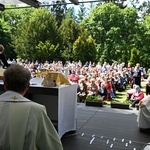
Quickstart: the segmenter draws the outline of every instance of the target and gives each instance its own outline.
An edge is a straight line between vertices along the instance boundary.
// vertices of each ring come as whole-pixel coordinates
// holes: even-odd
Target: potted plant
[[[122,101],[115,101],[115,100],[111,102],[111,108],[116,108],[125,109],[129,109],[130,101],[126,100]]]
[[[102,98],[97,97],[99,96],[87,95],[86,100],[85,102],[86,106],[90,106],[103,107],[103,102]]]

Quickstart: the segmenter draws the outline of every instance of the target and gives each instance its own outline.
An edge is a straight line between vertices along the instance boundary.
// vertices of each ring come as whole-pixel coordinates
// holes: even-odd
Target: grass
[[[131,101],[127,100],[126,99],[126,92],[129,88],[130,90],[130,85],[128,85],[125,91],[119,92],[117,90],[116,94],[116,98],[115,98],[112,100],[110,100],[106,101],[106,104],[110,105],[111,102],[117,102],[125,104],[131,104]],[[146,83],[144,82],[141,83],[142,88],[141,89],[145,92]]]
[[[102,98],[98,98],[98,96],[93,96],[87,95],[86,100],[87,101],[98,102],[102,101]]]

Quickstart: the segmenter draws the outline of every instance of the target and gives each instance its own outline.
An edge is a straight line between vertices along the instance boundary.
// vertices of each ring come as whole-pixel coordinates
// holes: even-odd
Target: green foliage
[[[98,96],[87,95],[86,100],[86,101],[97,102],[102,102],[102,99],[100,98],[98,98]]]
[[[56,0],[58,1],[53,1],[53,5],[54,4],[51,8],[51,10],[52,14],[56,17],[56,21],[57,21],[59,27],[61,24],[63,19],[64,19],[67,9],[66,2],[63,0]]]
[[[57,24],[55,20],[55,17],[50,14],[49,12],[44,9],[37,9],[29,16],[28,16],[22,20],[21,24],[19,24],[16,36],[14,36],[13,41],[15,49],[15,51],[17,54],[19,58],[26,59],[30,58],[32,60],[36,60],[37,58],[43,61],[50,56],[51,52],[50,54],[47,54],[49,52],[49,50],[53,48],[55,52],[58,47],[59,39],[58,29]],[[45,52],[47,55],[47,57],[44,54]],[[42,44],[44,47],[44,48],[41,47]],[[40,48],[43,48],[41,50],[38,49]],[[45,44],[46,44],[45,47],[44,44]],[[44,59],[43,56],[43,54],[44,55]],[[50,57],[51,59],[52,57],[52,56]]]
[[[138,55],[138,59],[135,59],[144,67],[149,68],[150,62],[150,57],[148,57],[150,54],[150,27],[149,4],[145,3],[138,8],[143,11],[140,20],[137,11],[139,9],[135,9],[131,7],[126,7],[125,9],[121,9],[119,1],[111,1],[113,3],[108,3],[109,1],[99,1],[99,4],[95,7],[91,6],[92,10],[88,16],[86,16],[86,11],[82,3],[80,7],[79,12],[75,18],[74,8],[67,9],[65,4],[61,6],[54,6],[51,14],[48,10],[42,9],[36,9],[32,8],[24,9],[12,9],[0,13],[0,42],[5,46],[5,52],[6,56],[11,58],[18,57],[24,59],[31,59],[33,60],[37,58],[41,60],[46,59],[77,60],[79,59],[85,62],[86,61],[90,60],[95,62],[100,60],[102,64],[105,61],[110,62],[115,61],[120,62],[122,61],[127,62],[131,60],[135,63],[134,57]],[[140,51],[133,55],[133,49]],[[76,18],[77,17],[79,22],[81,21],[79,26],[76,22]],[[8,6],[14,8],[18,6],[12,5],[14,6]],[[86,30],[82,30],[80,24],[81,26]],[[59,22],[59,31],[58,28],[58,24]],[[55,3],[63,2],[59,1]],[[58,21],[56,21],[56,17]]]
[[[81,23],[82,26],[88,30],[98,46],[98,52],[99,58],[103,63],[105,59],[106,61],[111,62],[111,60],[115,60],[117,61],[120,59],[125,62],[129,61],[130,57],[131,49],[133,47],[133,43],[134,35],[136,34],[137,22],[137,17],[138,17],[135,9],[131,8],[120,9],[120,8],[112,3],[107,3],[107,4],[96,6],[92,11],[87,18],[84,19]]]
[[[75,11],[74,7],[69,7],[71,8],[67,9],[67,11],[65,15],[65,19],[71,19],[76,20]]]
[[[141,60],[140,64],[143,66],[146,66],[144,67],[149,68],[150,64],[150,57],[148,57],[150,54],[150,50],[149,52],[150,46],[150,16],[145,16],[144,21],[140,23],[141,29],[137,41],[138,44],[137,44],[139,47],[140,52]]]
[[[9,45],[11,42],[11,37],[10,33],[11,35],[11,30],[7,22],[4,21],[4,19],[0,19],[0,44],[4,44],[3,45],[5,49],[5,53],[9,58],[12,54],[9,50]]]
[[[131,57],[130,62],[134,65],[136,65],[136,63],[140,62],[140,51],[135,48],[134,47],[131,51]]]
[[[76,19],[77,23],[79,23],[86,17],[87,13],[87,9],[83,3],[79,5],[79,9],[77,14],[77,18]]]
[[[73,44],[76,40],[81,32],[81,29],[80,28],[75,22],[72,18],[65,18],[67,19],[63,20],[62,24],[59,29],[60,34],[62,39],[63,48],[61,52],[62,52],[62,57],[63,57],[67,60],[72,60],[74,59],[72,54],[73,48]]]
[[[7,33],[5,35],[1,33],[0,34],[0,40],[1,44],[3,44],[5,48],[5,53],[7,57],[12,59],[17,57],[16,56],[16,55],[13,49],[12,44],[12,39],[13,37],[16,33],[17,26],[24,17],[25,15],[29,14],[29,12],[33,9],[17,9],[19,10],[10,9],[9,11],[5,11],[0,13],[1,18],[4,22],[5,26],[5,29],[3,29],[3,32]],[[14,6],[9,6],[10,8],[14,8],[18,6],[12,5]]]
[[[124,104],[128,104],[129,105],[133,103],[129,100],[120,100],[114,99],[112,102]]]
[[[54,57],[55,59],[55,52],[57,51],[57,47],[59,47],[54,45],[48,40],[47,40],[44,42],[40,41],[36,47],[37,59],[38,60],[42,61],[43,60],[47,60],[51,59],[51,61]]]
[[[95,59],[96,57],[97,51],[96,53],[96,48],[94,40],[93,41],[92,37],[89,36],[89,37],[84,36],[80,37],[80,35],[77,40],[74,42],[73,46],[73,50],[74,60],[76,61],[81,60],[84,64],[87,61],[93,61],[97,60]]]

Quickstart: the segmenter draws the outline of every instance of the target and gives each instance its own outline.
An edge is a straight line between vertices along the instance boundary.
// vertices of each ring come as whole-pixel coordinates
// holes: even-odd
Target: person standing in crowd
[[[149,76],[147,80],[148,82],[146,84],[146,95],[150,95],[150,78]]]
[[[141,88],[141,71],[139,63],[137,63],[133,72],[133,81],[132,85],[135,84],[140,86]]]
[[[61,142],[55,129],[52,123],[47,115],[45,106],[35,103],[24,97],[25,94],[29,88],[29,83],[31,78],[31,74],[29,70],[20,65],[14,64],[13,64],[5,70],[4,73],[3,79],[4,83],[4,89],[7,91],[1,95],[0,96],[0,121],[1,119],[0,126],[0,150],[38,150],[63,150],[63,148]]]
[[[3,68],[5,68],[9,67],[9,65],[6,58],[4,54],[4,49],[3,45],[0,44],[0,60],[1,60],[3,64]]]

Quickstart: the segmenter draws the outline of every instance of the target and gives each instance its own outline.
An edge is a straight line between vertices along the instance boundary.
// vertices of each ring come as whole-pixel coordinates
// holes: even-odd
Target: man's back
[[[60,142],[56,132],[53,126],[46,113],[45,107],[36,103],[30,101],[18,102],[19,101],[11,102],[6,102],[2,101],[4,102],[0,102],[0,121],[1,119],[0,126],[0,150],[38,150],[62,150],[62,146]]]

